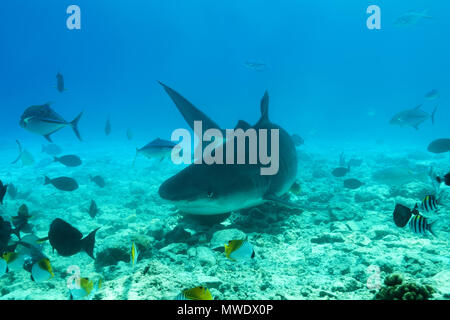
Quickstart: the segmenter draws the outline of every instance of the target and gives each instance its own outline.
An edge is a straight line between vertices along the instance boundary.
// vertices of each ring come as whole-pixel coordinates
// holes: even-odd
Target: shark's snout
[[[163,183],[161,185],[158,192],[160,197],[165,200],[174,201],[179,200],[177,189],[178,186],[173,182],[173,179],[168,179],[170,180],[167,180]]]

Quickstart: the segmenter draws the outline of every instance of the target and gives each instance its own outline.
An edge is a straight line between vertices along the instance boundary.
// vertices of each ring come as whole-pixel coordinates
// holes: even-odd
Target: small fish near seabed
[[[90,180],[95,183],[98,187],[103,188],[106,186],[106,183],[104,179],[99,175],[95,175],[97,176],[89,176]]]
[[[94,284],[94,281],[88,278],[82,278],[78,279],[74,277],[71,278],[72,282],[68,283],[69,291],[69,300],[91,300],[96,293],[100,290],[102,283],[102,278],[98,279]]]
[[[9,221],[5,221],[0,215],[0,254],[7,250],[9,241],[11,238],[12,233],[13,235],[13,230]]]
[[[291,193],[297,196],[299,196],[300,195],[302,191],[301,186],[298,180],[296,180],[291,187],[289,191]]]
[[[38,283],[46,281],[54,277],[54,275],[51,264],[49,258],[44,255],[40,249],[35,249],[35,247],[29,247],[30,253],[25,255],[24,260],[23,269],[31,273],[31,280]],[[24,244],[23,242],[20,244]]]
[[[95,218],[96,216],[99,212],[98,206],[97,205],[95,201],[93,200],[91,200],[91,202],[88,212],[91,218]]]
[[[335,168],[332,172],[332,175],[336,177],[343,177],[349,173],[350,171],[350,167],[337,167],[339,168]]]
[[[268,65],[266,63],[262,62],[250,61],[246,61],[244,64],[244,66],[251,70],[259,72],[265,71],[268,69]]]
[[[345,188],[353,190],[359,189],[360,187],[364,185],[365,184],[357,179],[352,178],[350,179],[345,179],[343,183]]]
[[[399,17],[394,23],[394,25],[401,27],[408,27],[417,24],[420,20],[425,19],[431,19],[433,18],[429,15],[427,13],[428,10],[424,10],[423,12],[417,12],[411,11],[404,14]]]
[[[253,245],[250,242],[246,240],[232,240],[225,244],[225,254],[227,258],[234,261],[245,260],[249,260],[254,258],[255,257],[255,253]]]
[[[412,210],[407,207],[400,204],[397,204],[394,211],[393,215],[395,224],[399,227],[402,228],[409,224],[410,230],[414,233],[418,234],[425,235],[431,234],[435,236],[432,226],[434,222],[430,222],[428,218],[425,217],[420,214],[418,209],[418,205],[416,204],[413,210]]]
[[[175,300],[213,300],[212,294],[211,293],[208,288],[200,286],[195,288],[183,290],[180,294],[175,297]]]
[[[111,132],[111,123],[109,118],[108,118],[105,124],[105,126],[104,131],[106,136],[109,136]]]
[[[69,122],[65,120],[50,107],[51,103],[45,103],[47,104],[31,106],[25,110],[21,117],[20,126],[26,130],[36,134],[41,135],[50,142],[52,142],[51,135],[63,128],[67,127],[71,127],[79,140],[82,141],[78,128],[78,123],[83,113],[82,111],[73,121]]]
[[[427,149],[430,152],[438,154],[443,153],[450,152],[450,139],[438,139],[433,141],[429,144],[429,145]]]
[[[448,173],[443,177],[436,176],[436,180],[439,184],[443,183],[448,186],[450,186],[450,173]]]
[[[9,197],[13,200],[16,199],[16,198],[18,194],[18,190],[17,188],[14,184],[10,183],[9,185],[8,183],[7,193]],[[1,193],[0,195],[0,203],[1,201]]]
[[[396,226],[401,228],[405,227],[408,223],[413,214],[413,213],[410,208],[400,204],[397,204],[394,210],[393,215],[394,222]]]
[[[425,98],[429,100],[434,100],[440,97],[440,95],[438,91],[439,90],[434,89],[432,90],[425,95]]]
[[[17,215],[18,216],[13,216],[11,219],[13,224],[17,231],[16,230],[16,235],[20,238],[20,232],[26,233],[28,234],[32,233],[33,226],[29,223],[29,219],[33,218],[32,217],[29,213],[28,208],[25,204],[22,204],[19,208]]]
[[[413,211],[413,215],[410,220],[409,223],[409,227],[412,232],[418,234],[426,236],[430,234],[434,236],[436,236],[433,229],[433,225],[437,220],[430,222],[430,220],[422,215],[417,211],[418,207],[416,203],[415,209]]]
[[[163,159],[170,156],[173,149],[177,146],[174,142],[157,138],[143,147],[139,149],[138,147],[136,150],[136,154],[133,162],[133,166],[134,166],[137,156],[141,154],[150,159],[155,158]]]
[[[439,211],[438,206],[438,200],[435,195],[427,195],[422,201],[420,207],[421,211],[428,213],[436,213]]]
[[[133,269],[136,266],[139,255],[139,251],[137,247],[133,241],[132,243],[130,257],[130,261]]]
[[[57,81],[56,88],[60,93],[64,92],[66,90],[64,84],[64,79],[63,75],[58,72],[56,76]]]
[[[353,158],[348,161],[348,165],[351,167],[360,167],[362,165],[363,161],[363,159],[357,159]]]
[[[52,179],[51,179],[46,176],[45,175],[45,180],[44,185],[48,185],[49,184],[53,185],[56,189],[63,191],[71,192],[79,188],[78,184],[75,179],[67,177],[60,177]]]
[[[61,256],[70,257],[82,251],[86,252],[92,259],[95,259],[93,254],[95,243],[95,238],[96,232],[101,228],[97,228],[84,238],[82,233],[71,225],[58,217],[51,224],[48,234],[48,239],[52,248],[56,250]]]
[[[426,112],[421,109],[422,105],[415,107],[417,108],[402,111],[393,116],[390,122],[391,125],[408,126],[415,128],[417,130],[419,129],[419,125],[423,123],[429,119],[431,119],[433,125],[435,122],[435,115],[437,110],[436,106],[431,114]]]
[[[54,157],[54,162],[58,162],[62,164],[67,167],[76,167],[81,165],[82,164],[82,160],[76,155],[64,155],[66,156],[58,157]]]
[[[6,194],[8,187],[8,185],[3,185],[3,183],[0,179],[0,204],[3,204],[3,200]]]
[[[10,164],[15,164],[19,161],[21,161],[23,166],[30,166],[34,164],[35,162],[34,158],[27,150],[22,148],[21,143],[17,140],[16,140],[19,150],[19,154],[17,158]]]
[[[54,144],[50,144],[46,145],[42,145],[42,149],[41,150],[42,152],[47,154],[51,156],[57,156],[62,153],[62,150],[58,145]]]
[[[51,279],[54,275],[49,259],[42,251],[42,239],[38,239],[35,235],[28,235],[20,240],[17,244],[15,251],[8,251],[3,256],[8,265],[8,269],[16,271],[21,267],[31,274],[31,280],[39,283]]]

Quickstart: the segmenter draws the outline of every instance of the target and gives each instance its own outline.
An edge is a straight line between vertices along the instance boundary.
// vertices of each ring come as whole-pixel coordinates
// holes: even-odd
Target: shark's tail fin
[[[82,141],[82,139],[79,132],[78,127],[78,123],[83,113],[82,111],[74,120],[70,123],[73,130],[75,134],[80,141]]]
[[[266,91],[261,101],[261,117],[260,121],[269,121],[268,115],[269,99],[268,91]]]

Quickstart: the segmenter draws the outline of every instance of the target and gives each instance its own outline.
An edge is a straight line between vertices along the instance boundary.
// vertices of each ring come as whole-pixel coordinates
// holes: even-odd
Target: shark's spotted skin
[[[268,113],[269,97],[266,92],[261,102],[261,117],[257,124],[250,127],[257,131],[261,129],[279,129],[279,171],[274,175],[261,175],[262,164],[214,164],[210,165],[204,164],[192,164],[164,182],[158,190],[161,197],[174,203],[182,212],[199,215],[208,215],[221,214],[259,205],[267,201],[275,201],[285,205],[296,207],[296,205],[278,198],[287,192],[295,181],[297,173],[297,156],[294,143],[290,135],[282,128],[269,120]],[[165,89],[191,128],[193,128],[194,121],[202,121],[204,130],[212,128],[220,129],[218,125],[174,90],[162,84]],[[238,122],[238,126],[248,130],[249,125],[243,120]],[[225,143],[225,150],[229,144]]]

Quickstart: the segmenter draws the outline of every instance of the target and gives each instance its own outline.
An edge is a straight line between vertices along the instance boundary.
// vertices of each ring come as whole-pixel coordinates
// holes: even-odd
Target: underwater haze
[[[305,300],[318,299],[450,299],[450,134],[449,129],[450,109],[450,43],[450,2],[442,0],[354,1],[245,0],[213,1],[202,0],[96,1],[19,0],[3,4],[0,14],[0,268],[0,299],[28,300],[83,299],[192,299]],[[212,169],[205,164],[189,179],[182,181],[179,173],[192,167],[172,163],[171,152],[178,141],[170,141],[175,129],[190,129],[190,121],[210,119],[222,129],[234,129],[240,119],[257,128],[278,125],[289,134],[280,141],[280,172],[264,179],[250,174],[251,169],[238,165],[231,175],[220,165]],[[405,295],[393,296],[393,288],[407,286]],[[372,14],[382,28],[369,29]],[[269,99],[267,115],[263,96],[267,90]],[[80,28],[68,28],[73,21],[80,21]],[[182,96],[200,110],[196,114]],[[380,12],[366,11],[375,4]],[[75,4],[80,14],[67,9]]]

